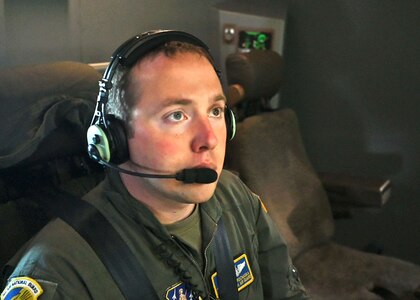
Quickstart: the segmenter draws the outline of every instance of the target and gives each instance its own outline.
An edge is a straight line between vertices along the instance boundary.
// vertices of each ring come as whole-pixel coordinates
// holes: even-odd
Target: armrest
[[[324,187],[328,195],[333,211],[334,217],[349,217],[354,209],[368,209],[381,208],[389,200],[391,193],[391,184],[390,180],[371,178],[365,178],[341,174],[323,173],[319,173],[319,176]]]

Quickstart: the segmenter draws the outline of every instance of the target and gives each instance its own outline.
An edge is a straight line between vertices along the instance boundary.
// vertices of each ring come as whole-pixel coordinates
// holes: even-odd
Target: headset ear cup
[[[234,113],[230,108],[226,107],[225,112],[225,117],[227,132],[227,140],[229,141],[233,139],[235,135],[236,131],[236,121]]]
[[[88,153],[93,160],[98,162],[103,161],[109,162],[111,154],[110,144],[108,138],[107,129],[103,125],[99,124],[94,124],[89,127],[87,131],[87,135]]]
[[[118,119],[113,115],[106,115],[106,126],[103,124],[95,124],[90,126],[87,132],[88,154],[94,160],[99,162],[103,161],[115,164],[121,164],[129,159],[128,146],[124,125],[122,121]]]
[[[120,164],[126,162],[129,158],[128,144],[126,132],[125,127],[122,121],[117,118],[113,115],[107,115],[106,118],[108,133],[108,139],[110,143],[111,153],[110,158],[110,162],[116,164]]]

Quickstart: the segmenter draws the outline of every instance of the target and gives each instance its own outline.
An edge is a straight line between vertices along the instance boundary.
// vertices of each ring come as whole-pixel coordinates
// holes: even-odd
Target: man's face
[[[206,58],[194,53],[180,53],[170,58],[160,54],[155,57],[145,59],[134,67],[132,74],[134,87],[140,91],[133,114],[131,125],[134,133],[128,141],[130,155],[129,168],[142,172],[162,174],[174,174],[186,168],[212,168],[220,175],[224,161],[226,142],[226,128],[224,116],[224,112],[226,101],[220,82],[212,66]],[[198,203],[206,201],[213,195],[217,183],[205,184],[188,184],[172,179],[147,179],[139,178],[137,183],[141,186],[142,192],[156,199],[172,200],[183,203]]]

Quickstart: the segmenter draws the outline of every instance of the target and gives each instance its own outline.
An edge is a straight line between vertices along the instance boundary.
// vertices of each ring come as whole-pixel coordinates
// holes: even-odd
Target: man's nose
[[[214,126],[215,126],[207,116],[203,117],[199,117],[193,125],[193,129],[194,135],[192,143],[192,150],[195,152],[200,152],[208,150],[214,149],[218,143],[218,141]]]

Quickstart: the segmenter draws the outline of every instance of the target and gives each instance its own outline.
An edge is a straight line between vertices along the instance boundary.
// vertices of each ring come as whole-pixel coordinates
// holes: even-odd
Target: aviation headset
[[[154,49],[163,44],[172,41],[186,42],[200,47],[204,49],[211,59],[211,62],[220,80],[220,73],[215,67],[212,56],[209,49],[206,44],[196,37],[185,32],[172,30],[154,30],[137,35],[123,43],[114,53],[101,81],[99,83],[99,92],[95,111],[90,126],[87,131],[88,153],[92,159],[99,162],[103,161],[108,163],[117,164],[121,164],[129,159],[129,155],[127,137],[125,127],[123,121],[112,115],[105,112],[110,90],[112,89],[112,79],[118,66],[131,67],[142,57]],[[227,140],[233,139],[236,129],[235,117],[232,111],[226,106],[225,112],[225,116],[227,131]]]

